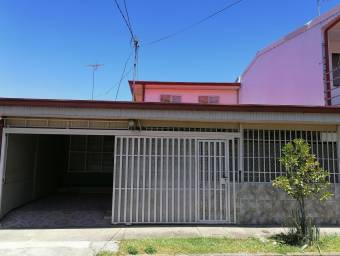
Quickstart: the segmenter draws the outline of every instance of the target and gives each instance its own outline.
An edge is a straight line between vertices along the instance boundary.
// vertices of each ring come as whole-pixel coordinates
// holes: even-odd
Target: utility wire
[[[115,100],[116,102],[119,92],[122,81],[123,80],[125,76],[124,76],[129,59],[130,61],[131,54],[132,53],[130,53],[128,58],[124,64],[123,73],[122,71],[121,77],[118,83],[118,87],[116,93]],[[131,71],[133,67],[132,67],[129,72],[131,72]]]
[[[130,59],[131,59],[132,53],[131,51],[128,56],[124,63],[123,70],[123,71],[119,80],[119,81],[115,83],[112,87],[108,88],[104,93],[96,96],[96,98],[107,95],[118,86],[120,86],[121,81],[128,75],[130,74],[133,68],[132,66],[127,72],[126,69],[126,68]]]
[[[129,21],[125,16],[117,1],[118,0],[114,0],[115,3],[125,23],[129,31],[132,38],[132,39],[136,39],[135,38],[131,25]],[[128,17],[128,12],[127,15]],[[127,8],[126,9],[127,11]]]
[[[132,31],[133,31],[133,27],[131,22],[130,19],[128,10],[126,2],[126,0],[124,0],[124,7],[127,18],[128,23]]]
[[[174,32],[159,38],[159,39],[154,40],[147,43],[147,45],[152,45],[161,41],[163,41],[182,33],[195,27],[221,13],[225,11],[242,2],[244,0],[237,0],[230,4],[229,4],[221,9],[216,11],[213,13],[203,18],[202,19]]]
[[[117,0],[114,0],[115,3],[130,33],[131,37],[131,43],[133,44],[134,50],[134,60],[132,70],[133,68],[133,85],[135,84],[135,80],[137,75],[138,57],[139,42],[134,33],[133,32],[132,24],[130,20],[129,14],[126,2],[126,0],[124,0],[124,4],[125,14],[123,12]],[[124,75],[128,61],[126,61],[122,75],[120,81],[119,81],[115,99],[116,101],[117,99],[121,83],[124,77]]]

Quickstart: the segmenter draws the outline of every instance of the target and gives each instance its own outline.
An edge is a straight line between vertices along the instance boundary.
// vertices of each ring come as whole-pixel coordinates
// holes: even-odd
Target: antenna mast
[[[92,68],[92,84],[91,99],[92,100],[94,99],[94,95],[95,79],[95,70],[96,72],[98,68],[104,66],[104,64],[90,64],[86,66]]]

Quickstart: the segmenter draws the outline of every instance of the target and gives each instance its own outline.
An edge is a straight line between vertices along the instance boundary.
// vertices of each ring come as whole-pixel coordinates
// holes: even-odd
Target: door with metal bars
[[[229,161],[236,157],[234,156],[235,143],[231,140],[198,140],[198,154],[199,184],[199,221],[206,223],[216,223],[220,222],[227,223],[232,223],[232,215],[236,217],[231,211],[231,207],[234,207],[234,202],[231,202],[231,197],[234,193],[235,185],[235,181],[233,180],[235,169],[234,161]]]
[[[115,159],[113,179],[112,223],[207,223],[218,222],[229,223],[234,221],[232,208],[234,204],[230,200],[234,183],[230,175],[235,167],[229,160],[233,155],[234,139],[222,140],[201,140],[194,138],[168,137],[146,137],[118,136],[115,140]]]

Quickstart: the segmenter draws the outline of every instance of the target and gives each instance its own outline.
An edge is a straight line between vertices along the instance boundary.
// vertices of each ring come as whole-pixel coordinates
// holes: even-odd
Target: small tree
[[[307,224],[305,204],[306,199],[313,198],[322,201],[327,199],[332,195],[329,191],[330,184],[328,180],[329,172],[322,169],[314,154],[313,156],[310,151],[310,146],[302,139],[294,139],[293,142],[287,144],[283,147],[280,161],[283,165],[285,169],[285,174],[276,178],[273,182],[273,186],[282,189],[290,196],[296,200],[298,204],[298,223],[302,238],[306,238],[307,234]]]

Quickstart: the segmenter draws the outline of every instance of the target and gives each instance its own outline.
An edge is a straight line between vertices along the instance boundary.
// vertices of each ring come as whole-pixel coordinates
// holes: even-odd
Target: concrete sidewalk
[[[113,240],[117,241],[125,239],[158,238],[163,237],[225,237],[225,236],[234,238],[259,237],[267,237],[280,232],[284,231],[284,229],[279,227],[237,227],[205,226],[135,226],[127,227],[100,228],[63,229],[20,229],[12,230],[0,229],[0,242],[23,241],[58,241],[62,240],[71,241],[106,241]],[[335,234],[340,235],[340,227],[330,227],[328,228],[321,228],[321,234]]]
[[[258,227],[228,227],[206,226],[155,226],[151,227],[135,226],[129,227],[98,228],[88,229],[34,229],[8,230],[0,229],[0,255],[6,256],[13,255],[61,255],[65,256],[72,255],[92,256],[101,250],[106,250],[117,251],[119,240],[128,239],[134,239],[168,237],[224,237],[243,238],[251,236],[256,237],[266,237],[281,232],[285,229],[275,227],[271,228],[267,227],[262,228]],[[340,235],[340,227],[338,228],[321,228],[321,234],[335,234]]]

